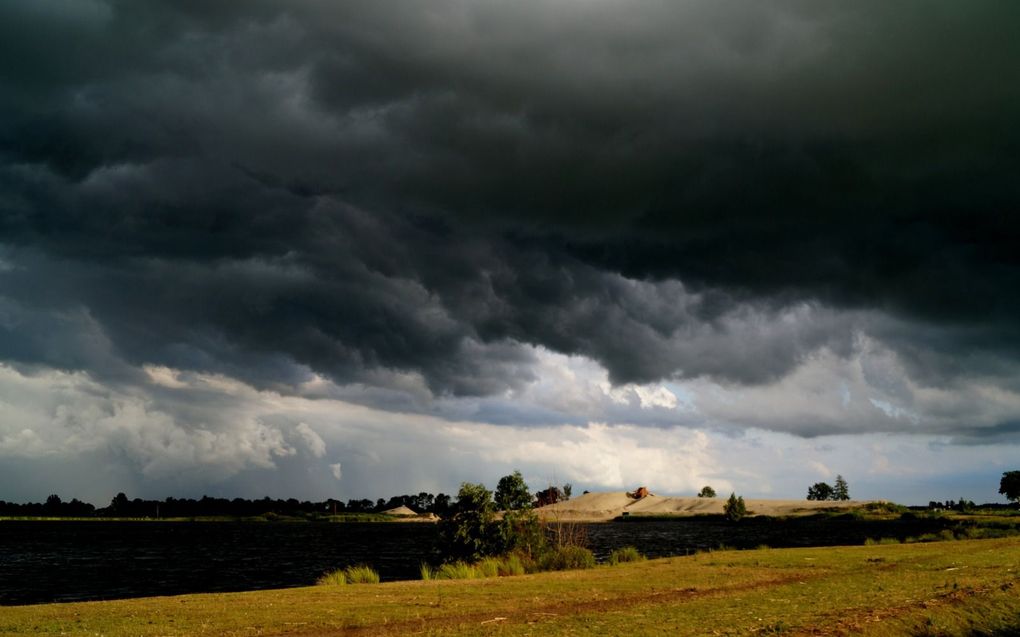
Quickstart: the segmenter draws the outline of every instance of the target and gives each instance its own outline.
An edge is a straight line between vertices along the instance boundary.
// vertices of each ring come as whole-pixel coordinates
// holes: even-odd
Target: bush
[[[526,509],[506,511],[496,526],[496,536],[490,544],[500,554],[521,553],[529,555],[536,555],[544,551],[547,541],[546,530],[534,510]]]
[[[638,562],[643,561],[646,559],[634,546],[628,546],[622,548],[613,550],[610,555],[608,561],[609,565],[615,565],[628,562]]]
[[[538,561],[540,569],[544,571],[553,570],[587,569],[595,567],[595,559],[593,553],[586,548],[574,545],[565,545],[550,550],[543,554]]]

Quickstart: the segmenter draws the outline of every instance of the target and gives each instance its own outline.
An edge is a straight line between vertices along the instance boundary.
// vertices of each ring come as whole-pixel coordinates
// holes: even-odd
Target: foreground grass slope
[[[1020,538],[1009,539],[830,548],[714,552],[685,557],[624,564],[590,570],[482,580],[411,582],[140,599],[134,600],[0,608],[0,635],[404,635],[665,635],[843,635],[1020,635]]]

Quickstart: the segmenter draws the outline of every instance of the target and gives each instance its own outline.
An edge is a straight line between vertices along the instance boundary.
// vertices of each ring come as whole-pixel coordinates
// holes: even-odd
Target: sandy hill
[[[652,494],[640,499],[634,498],[624,492],[596,493],[592,492],[568,500],[536,509],[541,518],[552,520],[575,521],[601,521],[613,519],[626,513],[630,515],[673,515],[722,514],[726,498],[707,498],[659,496]],[[865,501],[855,501],[763,500],[744,500],[749,514],[774,516],[807,515],[823,509],[848,508],[864,505]]]
[[[407,516],[417,516],[418,513],[404,505],[387,510],[381,512],[386,515],[402,517]]]

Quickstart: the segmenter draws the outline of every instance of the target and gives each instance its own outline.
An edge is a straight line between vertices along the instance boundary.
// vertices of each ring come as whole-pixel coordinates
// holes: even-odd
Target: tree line
[[[210,516],[251,517],[269,514],[288,516],[326,515],[350,513],[377,513],[404,505],[420,513],[444,514],[451,505],[452,496],[442,493],[434,494],[422,492],[416,495],[407,494],[378,500],[363,499],[310,501],[300,501],[294,498],[282,499],[263,498],[259,499],[203,497],[197,499],[168,497],[163,500],[129,498],[123,493],[118,493],[106,507],[100,507],[75,499],[65,503],[57,494],[49,496],[45,503],[14,503],[0,500],[0,515],[44,517],[195,517]]]
[[[454,506],[454,497],[441,492],[437,494],[423,492],[373,500],[367,499],[300,501],[294,498],[282,499],[263,498],[259,499],[203,497],[197,499],[168,497],[163,500],[129,498],[122,492],[116,495],[107,507],[100,507],[75,499],[65,503],[58,494],[51,494],[44,503],[17,503],[0,500],[0,516],[31,517],[102,517],[165,518],[219,516],[228,517],[255,517],[269,514],[301,517],[328,515],[378,513],[404,506],[420,514],[431,513],[444,518]],[[552,486],[527,496],[536,507],[570,498],[571,484],[566,484],[561,487]]]

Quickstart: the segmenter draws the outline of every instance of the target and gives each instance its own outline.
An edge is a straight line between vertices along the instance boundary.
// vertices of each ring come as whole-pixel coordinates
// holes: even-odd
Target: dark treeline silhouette
[[[76,517],[111,517],[154,518],[215,516],[248,517],[274,515],[302,517],[351,513],[377,513],[404,505],[418,513],[434,513],[442,516],[451,506],[451,496],[442,493],[434,494],[423,492],[416,495],[402,495],[374,501],[367,499],[351,499],[346,502],[330,499],[319,502],[302,501],[292,498],[286,500],[266,498],[252,500],[237,498],[231,499],[206,496],[196,499],[168,497],[164,500],[129,499],[124,493],[118,493],[107,507],[99,508],[76,499],[66,503],[57,495],[50,495],[44,503],[11,503],[0,500],[0,516]]]
[[[69,502],[65,502],[56,494],[49,496],[45,503],[10,503],[0,500],[0,515],[11,516],[77,517],[87,517],[95,515],[96,509],[92,504],[73,499]]]

